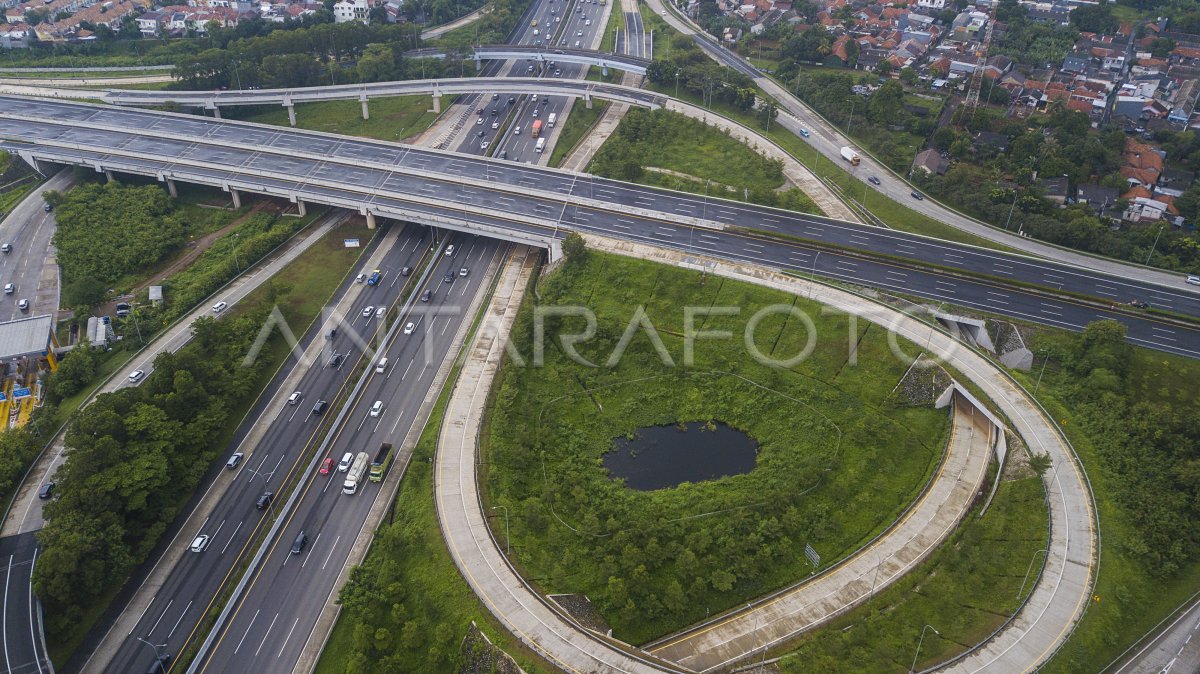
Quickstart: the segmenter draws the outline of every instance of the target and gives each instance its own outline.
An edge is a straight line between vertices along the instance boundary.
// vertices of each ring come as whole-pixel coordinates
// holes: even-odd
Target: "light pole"
[[[1149,265],[1150,260],[1155,250],[1160,236],[1163,230],[1164,226],[1161,224],[1153,244],[1150,252],[1147,257],[1145,264]]]
[[[506,556],[510,556],[510,546],[509,523],[508,511],[506,506],[500,505],[491,507],[492,510],[503,509],[505,518],[506,528]]]
[[[160,649],[166,647],[166,644],[156,645],[140,637],[134,637],[139,641],[145,644],[153,649],[155,653],[155,657],[158,662],[161,657],[160,653]],[[158,664],[159,670],[165,673],[165,670],[162,666],[160,661]]]
[[[941,636],[938,630],[930,625],[926,624],[921,631],[921,635],[913,661],[913,663],[909,670],[909,674],[913,674],[919,655],[920,650],[926,630],[931,629],[939,636]]]
[[[235,259],[235,264],[237,267],[239,275],[241,273],[240,260],[238,256],[238,248],[240,233],[234,233],[234,242],[233,251]]]
[[[813,290],[815,286],[815,268],[817,264],[817,260],[819,259],[820,251],[817,251],[814,258],[810,274],[810,300],[813,295]]]
[[[1039,375],[1035,386],[1034,397],[1040,388],[1040,383],[1042,379],[1043,374],[1049,359],[1049,353],[1047,353],[1043,362],[1043,366],[1040,370]]]
[[[1014,187],[1014,195],[1013,202],[1010,208],[1010,211],[1006,220],[1005,230],[1007,231],[1011,223],[1011,219],[1019,196],[1017,191]]]

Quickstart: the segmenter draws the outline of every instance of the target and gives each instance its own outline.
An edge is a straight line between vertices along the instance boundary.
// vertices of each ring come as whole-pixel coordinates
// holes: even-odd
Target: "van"
[[[306,545],[308,539],[306,534],[302,531],[301,531],[294,540],[291,549],[291,554],[295,555],[301,553]]]
[[[302,391],[294,391],[289,397],[287,401],[288,404],[293,406],[298,403],[302,396]]]
[[[256,509],[263,510],[267,508],[271,505],[274,496],[273,492],[263,492],[256,502]]]
[[[338,472],[346,472],[352,464],[353,458],[353,453],[348,452],[343,455],[341,460],[338,465]]]
[[[383,373],[386,371],[389,361],[387,357],[382,357],[378,362],[375,369],[376,373]]]
[[[542,137],[537,140],[535,147],[535,152],[540,153],[544,152],[545,146],[545,141],[546,141],[545,137]]]
[[[244,456],[242,452],[237,452],[232,455],[228,460],[226,465],[227,469],[232,470],[236,469],[241,462]]]

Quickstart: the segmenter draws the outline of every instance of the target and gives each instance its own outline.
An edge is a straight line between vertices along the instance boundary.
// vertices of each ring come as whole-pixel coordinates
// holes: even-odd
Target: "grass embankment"
[[[593,99],[593,107],[589,110],[580,99],[575,101],[557,139],[549,161],[549,166],[559,167],[568,154],[573,150],[595,125],[609,105],[608,101]]]
[[[445,546],[437,520],[432,494],[432,461],[451,388],[443,389],[410,459],[386,522],[379,527],[363,565],[355,568],[339,598],[344,608],[326,643],[316,667],[318,674],[359,674],[401,671],[444,672],[459,671],[459,643],[473,620],[498,648],[515,657],[519,665],[529,674],[547,674],[556,671],[524,647],[492,617],[460,575]],[[455,381],[459,368],[454,369],[448,381]]]
[[[799,189],[785,187],[782,161],[767,158],[725,133],[689,117],[665,110],[648,111],[633,107],[597,153],[588,169],[597,175],[710,196],[779,207],[806,213],[821,213],[815,204]]]
[[[359,220],[353,219],[334,228],[319,241],[295,259],[264,285],[251,293],[230,311],[227,321],[270,310],[272,304],[277,304],[295,333],[300,334],[318,315],[321,308],[354,265],[364,248],[347,249],[342,244],[344,238],[360,238],[367,241],[373,234]],[[290,347],[279,331],[274,331],[257,356],[255,375],[235,400],[223,422],[215,431],[211,447],[218,448],[228,445],[259,394],[275,375],[279,367],[290,354]],[[119,590],[117,585],[98,597],[98,601],[87,608],[70,628],[59,633],[47,643],[52,660],[60,665],[67,661]],[[181,506],[192,495],[188,493],[179,495],[175,507]]]
[[[638,644],[796,581],[811,571],[801,550],[810,542],[829,566],[890,525],[925,483],[944,450],[947,413],[898,401],[891,392],[908,367],[889,352],[886,331],[861,321],[852,326],[844,316],[823,315],[819,305],[785,293],[645,262],[593,253],[585,264],[568,264],[542,285],[542,304],[549,306],[587,305],[598,317],[598,336],[576,347],[584,359],[605,365],[631,320],[634,307],[643,306],[673,364],[665,366],[649,338],[638,331],[616,362],[597,369],[572,362],[553,335],[584,331],[584,319],[550,319],[544,367],[504,367],[485,432],[486,504],[510,508],[513,554],[525,577],[547,593],[586,593],[622,639]],[[748,434],[758,443],[757,467],[747,474],[652,491],[628,490],[600,464],[616,438],[635,436],[640,428],[683,422],[723,422]],[[695,330],[730,330],[732,338],[696,341],[693,364],[685,366],[684,307],[736,307],[737,315],[697,317]],[[751,324],[754,347],[771,359],[791,358],[802,351],[811,333],[816,340],[810,357],[786,367],[771,367],[753,358],[741,339]],[[513,341],[527,358],[532,354],[533,310],[527,304],[516,322]],[[813,333],[788,309],[795,308],[813,318]],[[751,316],[768,306],[778,311],[752,323]],[[857,362],[849,363],[847,339],[857,345]]]
[[[781,657],[780,670],[785,673],[820,672],[908,672],[923,628],[928,623],[942,634],[926,631],[917,662],[918,671],[950,658],[985,638],[1015,611],[1034,586],[1046,541],[1048,515],[1041,481],[1024,470],[1026,477],[1003,482],[988,512],[981,519],[976,507],[946,542],[929,559],[862,606],[795,641]]]
[[[1092,603],[1068,642],[1043,670],[1051,674],[1100,671],[1200,587],[1200,564],[1194,553],[1200,526],[1196,514],[1196,467],[1200,462],[1200,430],[1191,422],[1200,393],[1200,361],[1141,348],[1128,347],[1124,362],[1101,361],[1080,348],[1086,336],[1046,331],[1033,340],[1035,353],[1051,355],[1039,388],[1039,398],[1060,423],[1087,470],[1102,528],[1102,555]],[[1019,375],[1033,388],[1038,372]],[[1119,382],[1112,381],[1113,373],[1124,374]]]
[[[369,102],[369,120],[363,120],[360,101],[354,100],[313,102],[295,105],[297,128],[332,133],[359,136],[388,141],[400,141],[426,130],[437,118],[439,114],[431,112],[432,102],[428,95],[380,98],[371,98]],[[289,126],[287,110],[279,106],[256,107],[250,108],[225,108],[225,117],[280,126]],[[455,96],[443,96],[443,109],[453,104]]]

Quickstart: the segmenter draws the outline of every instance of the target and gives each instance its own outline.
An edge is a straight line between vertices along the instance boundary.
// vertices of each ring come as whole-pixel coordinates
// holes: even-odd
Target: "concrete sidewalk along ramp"
[[[651,654],[593,634],[547,605],[508,564],[487,526],[478,491],[475,448],[485,402],[530,273],[529,266],[510,262],[452,395],[440,436],[435,473],[435,500],[440,524],[452,556],[468,583],[502,624],[525,644],[568,672],[708,671],[718,669],[784,641],[851,608],[908,571],[949,534],[979,492],[1001,421],[961,387],[949,394],[955,409],[949,451],[923,496],[885,535],[821,576],[765,600],[743,613],[729,615],[659,645]],[[1044,569],[1024,608],[992,638],[949,666],[949,671],[1025,672],[1045,662],[1068,636],[1089,602],[1098,547],[1093,503],[1085,474],[1056,425],[1025,391],[985,357],[934,326],[850,292],[752,266],[717,261],[640,244],[588,236],[589,245],[602,250],[698,270],[803,295],[878,324],[919,347],[906,347],[947,363],[982,392],[1035,453],[1050,455],[1054,469],[1044,475],[1053,530]]]

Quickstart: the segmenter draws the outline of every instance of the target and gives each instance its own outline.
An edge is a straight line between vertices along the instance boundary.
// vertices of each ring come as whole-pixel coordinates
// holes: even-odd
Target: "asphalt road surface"
[[[0,97],[0,134],[11,135],[19,126],[30,139],[51,138],[122,150],[120,162],[152,175],[166,170],[212,184],[235,179],[269,193],[300,193],[315,201],[370,203],[378,212],[413,218],[418,213],[445,220],[464,221],[537,237],[562,236],[558,225],[740,260],[746,260],[912,294],[947,303],[1076,330],[1099,317],[1115,317],[1127,324],[1132,342],[1172,353],[1200,356],[1200,331],[1123,305],[1133,299],[1155,308],[1200,317],[1200,290],[1180,282],[1173,288],[1111,276],[1058,263],[736,202],[643,187],[536,167],[355,139],[336,139],[309,133],[135,111]],[[797,237],[822,245],[844,246],[992,276],[997,280],[959,278],[943,272],[911,269],[889,274],[897,264],[859,259],[829,249],[807,255],[795,251],[815,249],[813,243],[769,240],[757,235],[689,226],[695,220]],[[1053,292],[1074,292],[1093,297],[1099,303],[1087,304],[1065,297],[1052,297],[1005,285],[1005,280],[1032,283]],[[63,151],[88,162],[112,161],[104,151],[72,148]],[[335,156],[339,162],[309,158]],[[202,162],[190,168],[179,160]],[[5,118],[16,111],[23,119]],[[53,118],[76,119],[65,124]]]
[[[355,495],[342,494],[342,485],[346,475],[335,468],[343,454],[364,452],[373,458],[383,442],[391,443],[397,452],[413,428],[421,406],[461,324],[474,318],[466,314],[473,298],[490,284],[485,270],[507,246],[497,240],[460,234],[450,240],[455,246],[454,256],[439,254],[426,284],[415,291],[432,290],[430,303],[414,302],[412,312],[399,318],[400,325],[415,324],[411,335],[401,329],[383,353],[390,362],[384,374],[371,367],[365,386],[333,440],[315,464],[331,458],[335,466],[327,475],[312,469],[303,481],[302,496],[276,539],[269,543],[269,551],[199,672],[291,673],[328,598],[340,588],[334,586],[381,485],[364,481]],[[301,554],[292,554],[292,543],[302,531],[309,539]],[[392,469],[402,471],[409,458],[407,453],[394,458]],[[371,411],[376,400],[382,402],[382,410],[376,417]]]
[[[321,356],[304,374],[297,389],[302,392],[296,405],[283,405],[274,419],[250,418],[246,425],[270,424],[263,437],[235,470],[222,470],[217,479],[231,482],[207,519],[196,531],[183,531],[169,544],[188,548],[196,536],[207,535],[209,539],[203,553],[184,552],[132,629],[105,671],[142,673],[153,660],[153,651],[140,638],[176,655],[191,641],[201,637],[196,625],[222,587],[237,580],[231,571],[245,555],[254,553],[249,543],[257,533],[270,525],[283,493],[267,509],[256,509],[256,501],[264,492],[278,492],[297,478],[309,460],[336,408],[331,405],[322,416],[312,412],[318,400],[333,401],[354,383],[348,379],[380,325],[375,316],[375,307],[394,305],[403,288],[416,276],[400,277],[399,270],[404,266],[415,267],[427,256],[434,237],[428,229],[415,226],[398,226],[382,235],[392,240],[379,245],[391,245],[380,266],[384,277],[377,286],[367,287],[349,307],[335,337],[329,340],[329,324],[315,326],[307,339],[325,340]],[[291,396],[293,390],[276,390],[274,400]],[[331,364],[332,353],[343,355],[340,364]],[[371,317],[363,317],[367,306],[372,306]]]
[[[1122,666],[1111,670],[1111,674],[1195,674],[1200,671],[1200,602],[1195,602],[1126,660]]]
[[[3,666],[0,670],[13,674],[39,674],[52,672],[42,637],[42,616],[40,603],[32,592],[31,578],[38,550],[33,532],[0,538],[0,564],[4,564],[4,585],[2,622],[3,646]]]
[[[12,245],[12,252],[0,254],[0,285],[13,284],[13,292],[9,293],[7,286],[0,298],[0,320],[7,321],[25,317],[56,314],[59,306],[58,272],[51,240],[56,227],[54,213],[45,211],[41,193],[51,190],[65,191],[74,185],[73,170],[61,170],[21,201],[0,223],[0,243]],[[23,299],[29,301],[30,307],[24,311],[19,308],[18,302]]]

